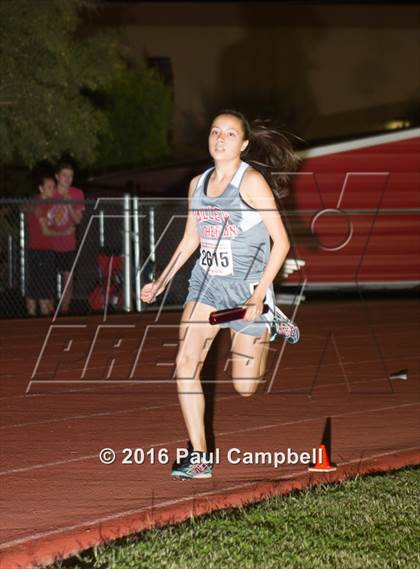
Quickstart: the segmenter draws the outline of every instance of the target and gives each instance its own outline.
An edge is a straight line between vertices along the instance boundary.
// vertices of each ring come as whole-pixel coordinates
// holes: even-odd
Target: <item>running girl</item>
[[[176,373],[178,396],[192,447],[188,457],[172,469],[173,478],[208,478],[212,476],[212,465],[208,459],[204,422],[205,401],[200,380],[200,371],[213,340],[221,327],[230,327],[232,350],[235,354],[232,364],[233,386],[243,396],[250,396],[255,392],[265,373],[269,341],[280,335],[295,344],[299,339],[299,329],[274,304],[273,281],[283,264],[289,249],[289,240],[275,201],[287,190],[288,174],[273,176],[271,172],[290,172],[296,169],[298,159],[287,137],[279,132],[260,124],[251,128],[246,118],[237,111],[227,110],[218,114],[212,122],[209,137],[209,151],[215,165],[192,180],[189,189],[189,212],[183,237],[169,263],[159,278],[143,287],[141,297],[144,302],[151,303],[162,293],[169,282],[200,245],[200,255],[192,271],[179,332],[180,345],[176,363]],[[245,318],[217,326],[209,325],[209,315],[212,311],[246,305],[247,309]],[[269,305],[269,313],[263,314],[264,302]]]

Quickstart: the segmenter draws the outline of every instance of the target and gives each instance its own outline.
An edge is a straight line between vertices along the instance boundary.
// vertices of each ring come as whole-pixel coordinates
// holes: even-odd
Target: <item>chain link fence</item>
[[[53,314],[60,314],[71,291],[70,314],[83,314],[155,310],[161,306],[167,309],[181,309],[186,298],[189,278],[198,250],[178,272],[156,304],[150,305],[141,303],[140,292],[143,285],[158,276],[168,264],[183,234],[188,211],[188,201],[184,198],[138,198],[127,195],[121,198],[85,199],[82,221],[76,226],[76,246],[68,271],[71,276],[72,291],[66,280],[67,275],[54,263],[34,271],[29,246],[29,217],[40,200],[0,200],[0,318],[21,318],[29,314],[28,299],[35,280],[36,287],[45,291],[47,282],[52,282],[51,305]],[[283,217],[291,242],[290,253],[275,281],[276,301],[294,305],[304,299],[303,292],[312,288],[343,286],[355,291],[364,285],[402,287],[409,288],[418,285],[417,251],[419,210],[415,208],[389,210],[283,210]],[[66,203],[50,201],[45,207]],[[320,219],[325,224],[314,227],[314,223]],[[395,241],[396,228],[401,239]],[[392,265],[399,261],[395,271]],[[42,312],[39,302],[38,315]]]
[[[72,282],[70,314],[84,314],[107,311],[120,312],[140,311],[149,308],[141,304],[140,297],[141,286],[155,277],[166,266],[183,234],[187,212],[187,200],[174,198],[162,200],[132,198],[126,196],[122,198],[102,198],[84,201],[84,211],[81,223],[75,227],[77,244],[69,271]],[[49,272],[41,270],[30,276],[29,226],[28,217],[40,202],[33,200],[2,200],[0,202],[0,317],[23,317],[27,315],[28,282],[31,277],[36,280],[41,290],[51,276],[50,271],[54,272],[54,287],[53,304],[54,310],[60,311],[63,297],[68,293],[65,275],[57,266],[49,266]],[[165,308],[180,308],[187,293],[188,277],[195,259],[194,255],[178,273],[166,292]],[[52,207],[58,203],[52,200],[44,204]]]

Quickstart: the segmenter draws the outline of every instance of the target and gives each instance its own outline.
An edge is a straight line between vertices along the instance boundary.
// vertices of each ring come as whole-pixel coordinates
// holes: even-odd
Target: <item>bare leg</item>
[[[267,329],[261,337],[252,336],[231,331],[232,343],[232,377],[234,386],[240,395],[245,396],[249,396],[255,393],[265,374],[269,347],[268,339],[269,333]]]
[[[262,336],[261,342],[263,346],[262,353],[260,359],[260,364],[259,375],[261,379],[263,378],[266,372],[267,366],[268,357],[270,349],[270,344],[269,339],[270,333],[267,331],[263,337]]]
[[[179,330],[180,346],[177,357],[176,372],[178,395],[183,415],[191,443],[194,450],[205,452],[207,449],[204,420],[205,402],[200,377],[200,373],[206,356],[211,346],[213,340],[221,327],[208,324],[209,313],[216,309],[205,304],[190,302],[185,306]]]

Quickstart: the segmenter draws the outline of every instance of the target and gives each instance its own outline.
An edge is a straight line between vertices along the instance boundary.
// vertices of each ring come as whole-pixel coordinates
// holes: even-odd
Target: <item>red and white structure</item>
[[[303,162],[300,170],[294,177],[292,194],[285,202],[285,216],[292,242],[290,257],[303,260],[305,264],[287,278],[285,285],[298,285],[306,281],[306,287],[319,288],[351,286],[394,287],[410,288],[420,284],[420,127],[406,130],[313,148],[302,153]]]

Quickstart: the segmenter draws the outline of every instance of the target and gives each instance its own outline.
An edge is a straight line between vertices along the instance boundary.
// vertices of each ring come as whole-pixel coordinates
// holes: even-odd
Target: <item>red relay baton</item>
[[[209,316],[209,324],[214,325],[219,324],[235,320],[242,319],[245,315],[247,308],[245,307],[238,307],[230,309],[225,309],[211,312]],[[264,314],[269,311],[269,306],[265,303],[263,306],[263,312]]]

